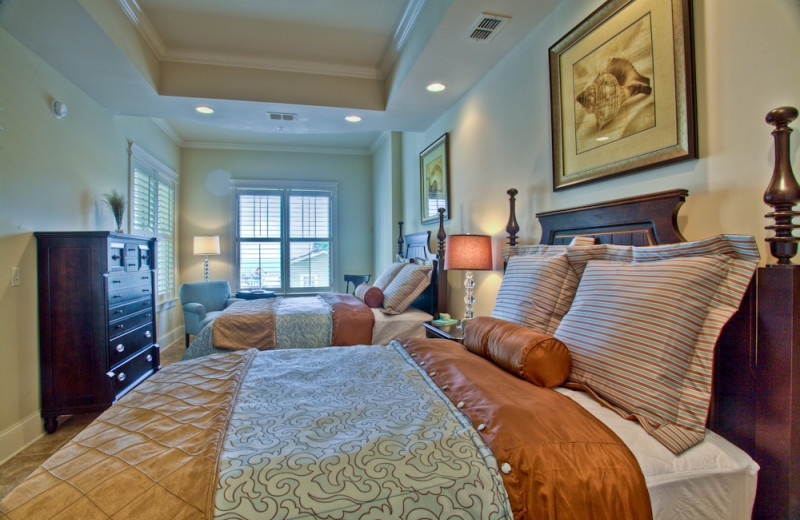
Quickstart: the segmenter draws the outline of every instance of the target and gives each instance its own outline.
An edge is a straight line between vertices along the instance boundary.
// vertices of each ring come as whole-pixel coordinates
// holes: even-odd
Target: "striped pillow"
[[[568,311],[578,285],[578,278],[570,267],[566,254],[562,252],[553,256],[534,255],[512,256],[508,261],[506,269],[491,317],[500,319],[528,327],[544,334],[552,335],[562,318]]]
[[[403,261],[398,261],[393,263],[384,270],[376,279],[372,285],[378,288],[382,291],[386,289],[394,278],[408,262]]]
[[[585,390],[623,416],[637,419],[646,430],[676,455],[703,440],[710,399],[714,348],[722,328],[737,309],[759,260],[757,247],[752,237],[719,236],[703,241],[651,247],[610,246],[593,252],[587,261],[585,252],[569,259],[579,264],[582,277],[571,308],[553,335],[566,344],[572,355],[572,367],[566,386]]]
[[[432,265],[424,265],[412,263],[406,263],[383,292],[384,298],[382,312],[386,314],[399,314],[405,311],[410,305],[425,289],[430,283],[430,274],[432,269]]]

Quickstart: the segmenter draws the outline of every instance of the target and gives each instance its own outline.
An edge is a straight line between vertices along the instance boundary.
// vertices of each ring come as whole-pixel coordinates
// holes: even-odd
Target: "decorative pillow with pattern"
[[[625,417],[638,420],[647,431],[674,453],[680,453],[703,440],[711,393],[714,347],[724,325],[738,308],[759,260],[758,250],[753,237],[719,236],[702,241],[647,247],[609,246],[569,249],[569,259],[583,276],[570,309],[553,335],[565,343],[572,355],[572,367],[566,386],[584,390]]]
[[[410,305],[425,289],[430,283],[430,274],[432,269],[432,265],[423,265],[412,263],[406,263],[383,292],[384,296],[382,312],[386,314],[399,314],[405,311]]]
[[[531,255],[513,256],[509,259],[491,316],[528,327],[544,334],[552,335],[562,318],[568,311],[578,285],[578,278],[570,266],[565,252],[551,256],[541,255]]]
[[[394,278],[402,269],[408,263],[405,261],[396,261],[387,267],[376,279],[372,285],[383,291],[386,289]]]

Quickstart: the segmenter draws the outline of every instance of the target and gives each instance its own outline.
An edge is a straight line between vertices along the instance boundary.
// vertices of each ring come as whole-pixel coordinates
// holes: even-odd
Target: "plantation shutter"
[[[329,291],[333,289],[332,229],[335,189],[302,188],[241,189],[237,191],[237,235],[239,278],[239,288],[248,290],[265,289],[284,293]]]

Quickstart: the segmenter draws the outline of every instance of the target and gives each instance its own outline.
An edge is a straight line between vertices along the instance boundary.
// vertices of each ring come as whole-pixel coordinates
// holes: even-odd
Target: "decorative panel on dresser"
[[[46,432],[51,433],[57,428],[59,415],[102,411],[135,386],[160,368],[159,346],[156,342],[154,285],[155,271],[155,240],[112,232],[37,232],[40,356],[42,411]]]

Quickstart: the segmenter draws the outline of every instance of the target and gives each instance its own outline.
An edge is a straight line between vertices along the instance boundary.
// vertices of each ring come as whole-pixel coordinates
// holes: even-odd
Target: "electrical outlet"
[[[11,268],[11,285],[12,287],[16,287],[21,285],[21,278],[20,271],[19,267],[15,266]]]

